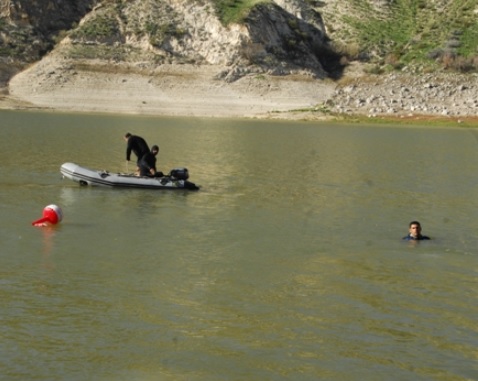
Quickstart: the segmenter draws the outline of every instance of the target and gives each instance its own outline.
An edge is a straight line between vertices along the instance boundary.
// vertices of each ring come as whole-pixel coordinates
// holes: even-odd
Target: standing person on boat
[[[126,159],[128,163],[130,161],[131,151],[137,156],[137,170],[139,170],[139,162],[144,155],[150,152],[147,142],[141,137],[134,135],[128,132],[124,136],[124,138],[127,143],[126,154]]]
[[[409,225],[409,234],[402,239],[410,241],[423,240],[429,240],[430,238],[421,234],[421,230],[422,230],[420,222],[416,221],[412,221]]]
[[[139,162],[140,176],[155,177],[163,177],[163,172],[157,172],[156,167],[156,160],[157,162],[156,156],[159,151],[159,147],[155,144],[150,151],[143,156]]]

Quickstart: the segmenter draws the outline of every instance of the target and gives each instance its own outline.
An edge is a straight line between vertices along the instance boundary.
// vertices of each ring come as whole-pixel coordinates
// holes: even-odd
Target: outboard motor
[[[189,178],[188,169],[186,168],[176,168],[171,170],[169,176],[170,176],[175,179],[180,180],[186,180]]]

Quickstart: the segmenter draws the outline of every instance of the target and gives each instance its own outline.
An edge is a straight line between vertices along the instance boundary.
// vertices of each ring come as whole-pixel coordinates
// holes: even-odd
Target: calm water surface
[[[132,381],[141,380],[251,380],[478,380],[478,179],[478,135],[475,130],[438,128],[355,126],[284,122],[152,118],[0,111],[0,214],[0,380]],[[61,178],[59,166],[67,160],[95,169],[126,172],[124,133],[131,131],[160,146],[159,169],[166,171],[176,166],[187,166],[193,181],[203,187],[197,193],[87,188]],[[52,228],[33,228],[30,223],[41,216],[44,206],[54,203],[64,210],[63,222]],[[431,241],[412,245],[400,241],[410,220],[419,219]]]

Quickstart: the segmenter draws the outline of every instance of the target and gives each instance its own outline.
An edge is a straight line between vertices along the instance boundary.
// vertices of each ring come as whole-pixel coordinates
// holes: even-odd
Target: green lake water
[[[246,120],[169,118],[0,111],[0,244],[0,380],[134,381],[169,380],[205,381],[328,380],[428,380],[453,381],[478,379],[478,179],[478,136],[475,129],[378,126]],[[131,171],[133,164],[126,165],[124,135],[127,131],[143,136],[150,145],[159,144],[158,168],[164,172],[179,166],[189,168],[190,180],[201,186],[200,192],[117,189],[84,187],[62,178],[59,169],[63,162],[73,162],[89,168],[117,172]],[[60,224],[45,229],[30,226],[50,203],[61,207],[65,216]],[[419,220],[431,241],[412,244],[402,241],[411,220]]]

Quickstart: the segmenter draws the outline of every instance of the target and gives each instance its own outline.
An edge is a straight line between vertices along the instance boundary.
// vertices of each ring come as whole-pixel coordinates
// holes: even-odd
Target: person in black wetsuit
[[[130,159],[131,153],[132,151],[137,157],[137,170],[139,170],[139,162],[144,155],[150,152],[148,145],[142,137],[133,135],[129,132],[125,134],[124,138],[127,143],[126,154],[126,159],[129,163]]]
[[[421,234],[421,230],[422,230],[420,223],[417,221],[411,221],[409,225],[409,233],[407,236],[403,237],[403,240],[412,241],[425,240],[429,240],[430,238]]]
[[[150,151],[143,156],[139,162],[140,176],[155,177],[163,177],[163,172],[157,172],[156,167],[156,156],[159,151],[159,147],[155,144]]]

